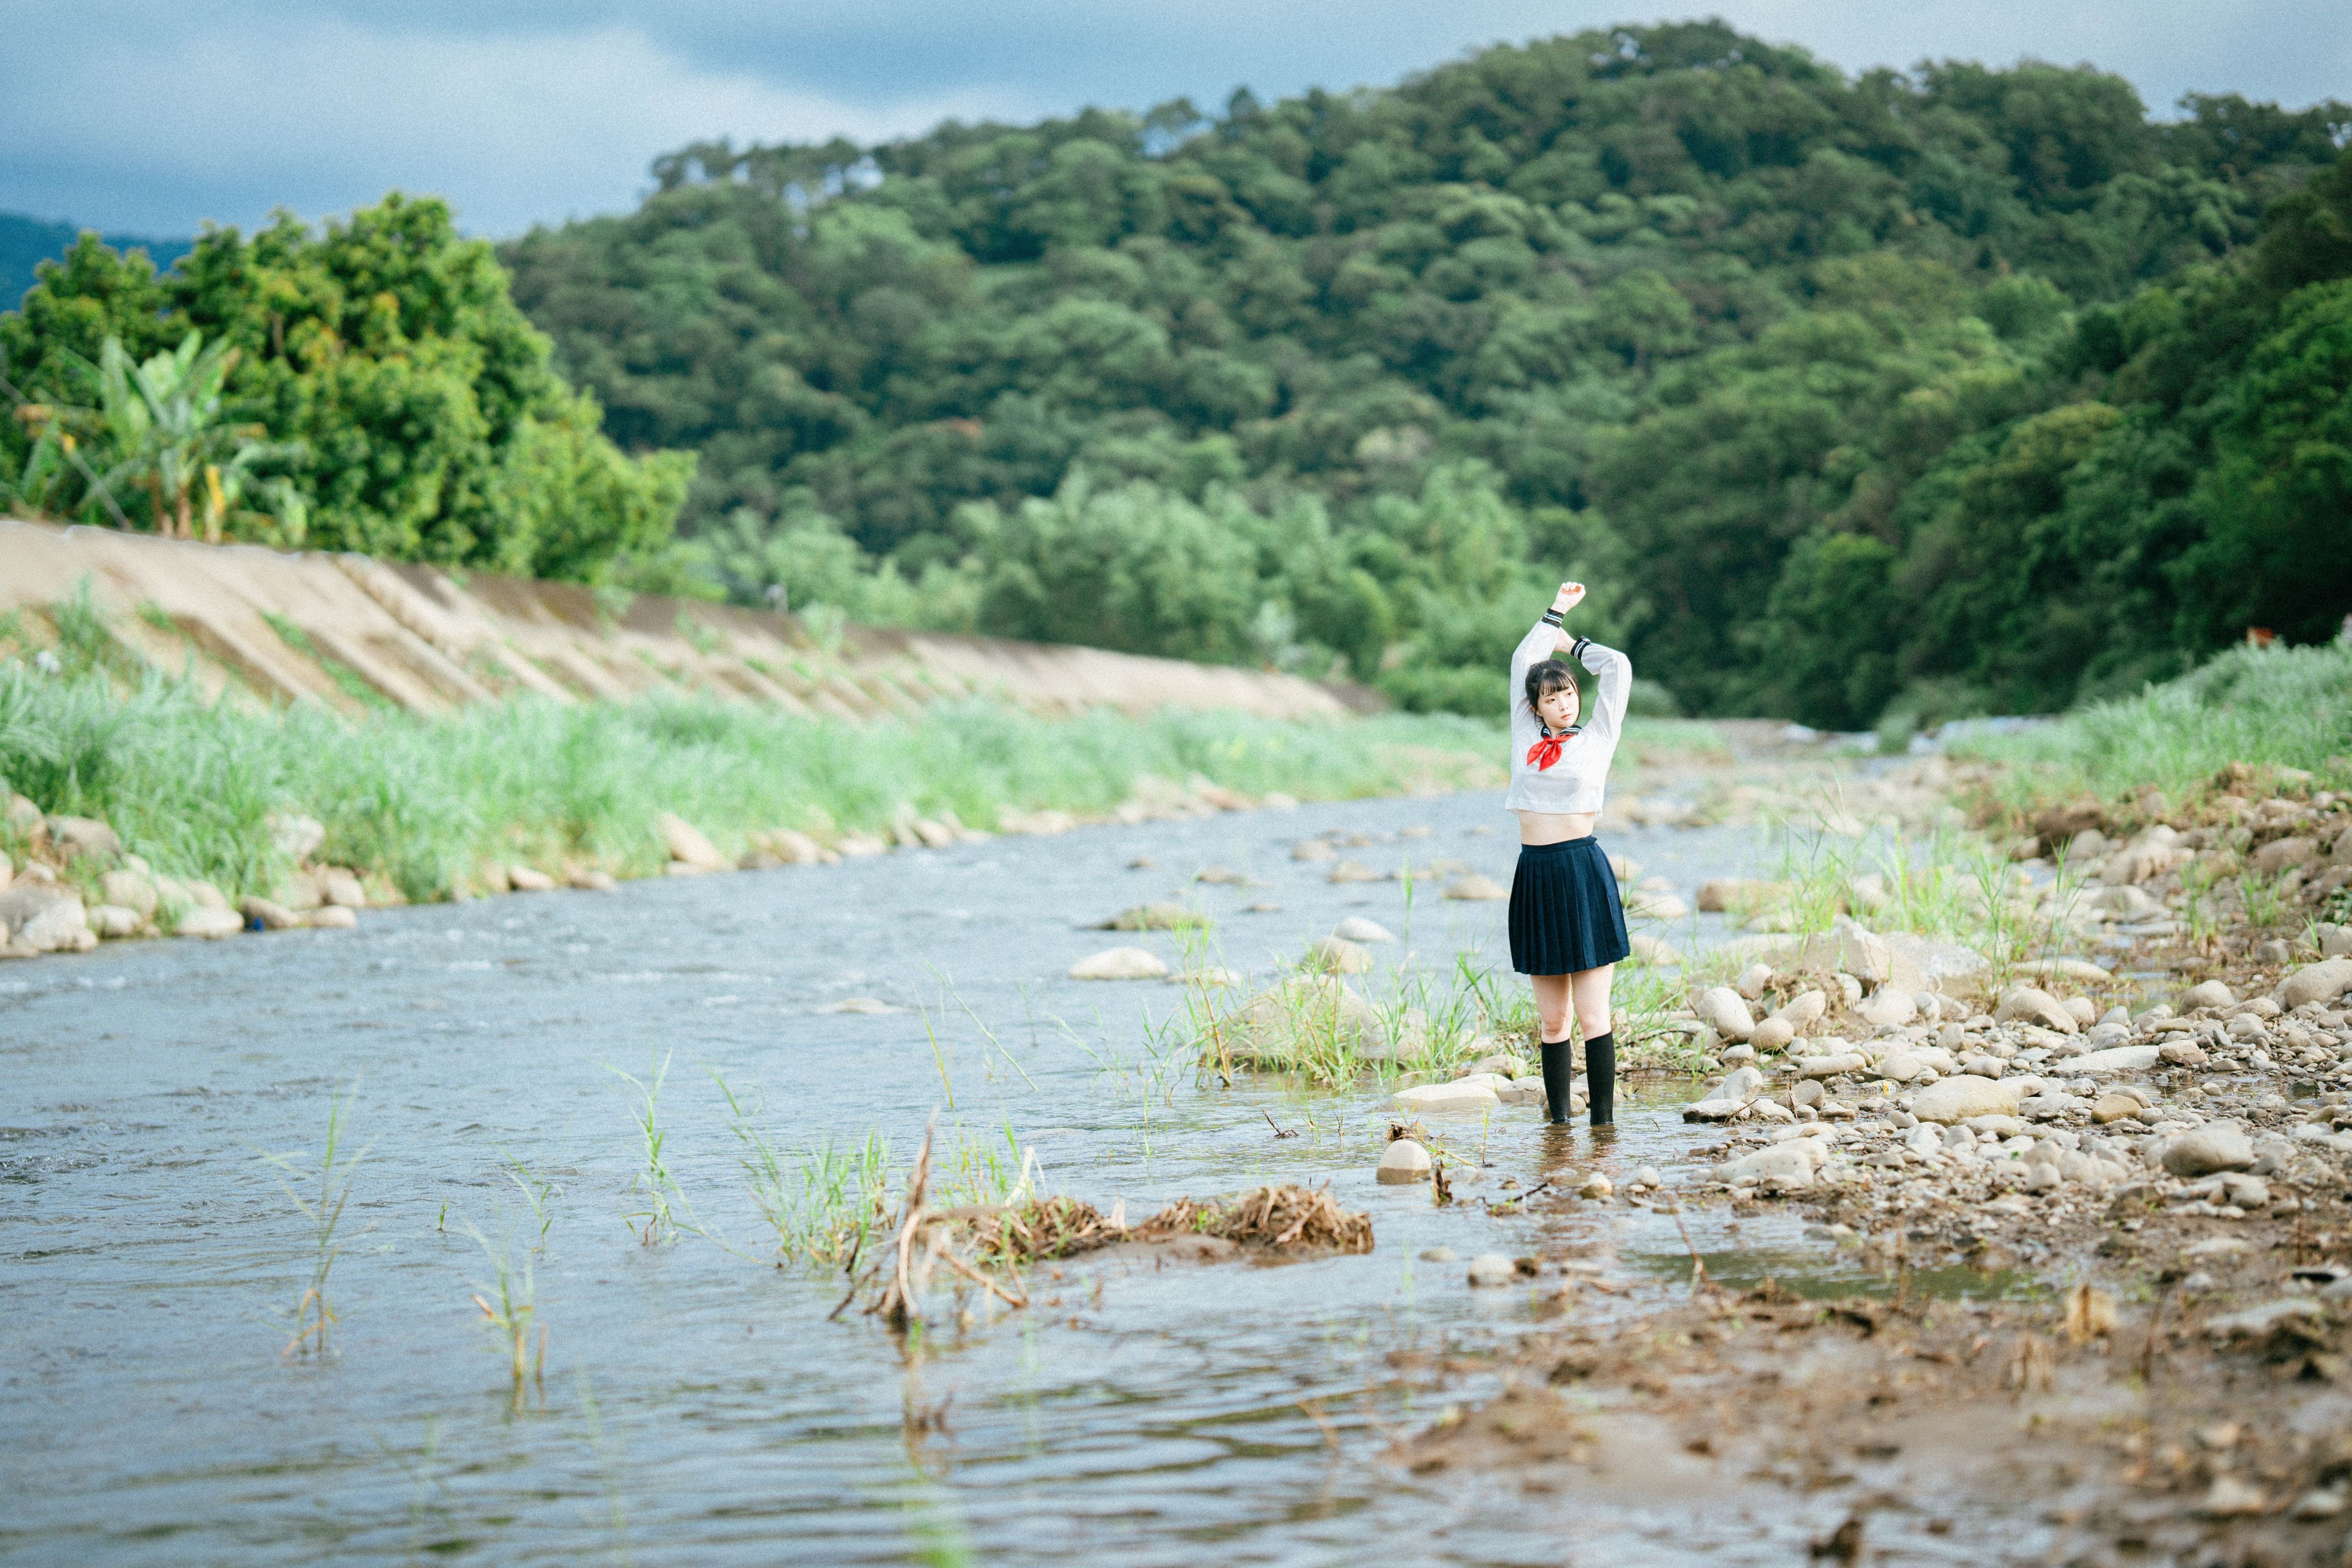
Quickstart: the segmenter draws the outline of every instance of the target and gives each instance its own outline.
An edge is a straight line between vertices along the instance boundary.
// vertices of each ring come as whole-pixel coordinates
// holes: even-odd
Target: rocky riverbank
[[[1695,1133],[1687,1165],[1641,1181],[1548,1172],[1526,1205],[1560,1231],[1613,1207],[1750,1216],[1796,1207],[1822,1247],[1883,1270],[1885,1295],[1824,1301],[1713,1289],[1703,1271],[1601,1324],[1579,1325],[1578,1291],[1599,1273],[1567,1255],[1479,1260],[1470,1282],[1532,1288],[1563,1321],[1517,1352],[1513,1391],[1399,1444],[1410,1465],[1507,1470],[1542,1489],[1601,1488],[1631,1453],[1670,1453],[1697,1488],[1851,1488],[1852,1512],[1816,1554],[1853,1562],[1865,1531],[1937,1533],[1942,1487],[2000,1487],[2020,1513],[2063,1521],[2067,1561],[2119,1562],[2146,1552],[2217,1561],[2339,1563],[2352,1490],[2352,930],[2338,922],[2352,873],[2352,801],[2293,771],[2235,767],[2184,801],[2066,807],[2017,826],[2018,872],[1979,901],[1989,928],[2011,920],[2032,939],[1987,950],[1862,925],[1855,915],[1901,904],[1883,875],[1842,890],[1843,913],[1825,934],[1741,937],[1717,957],[1727,985],[1693,984],[1688,1017],[1722,1070],[1684,1113]],[[1919,1301],[1910,1281],[1926,1270],[1972,1270],[1986,1298],[2039,1281],[2042,1301]],[[1703,889],[1701,903],[1786,906],[1786,887]]]

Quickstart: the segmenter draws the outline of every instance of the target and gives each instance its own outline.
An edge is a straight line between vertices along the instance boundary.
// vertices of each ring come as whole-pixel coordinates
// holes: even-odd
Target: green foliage
[[[699,698],[571,706],[533,701],[478,706],[432,719],[385,710],[350,723],[313,706],[260,710],[150,673],[126,689],[94,616],[50,674],[22,658],[0,659],[0,778],[47,810],[103,817],[161,872],[206,877],[234,894],[268,892],[287,867],[268,829],[272,813],[301,811],[327,826],[322,859],[381,876],[415,900],[446,897],[466,887],[484,863],[599,864],[623,874],[657,874],[667,857],[651,827],[657,812],[674,810],[738,853],[751,832],[787,825],[821,832],[885,830],[908,815],[951,811],[971,826],[996,827],[1004,812],[1050,808],[1100,814],[1133,797],[1147,776],[1181,781],[1195,774],[1240,791],[1339,799],[1490,776],[1503,740],[1491,727],[1453,717],[1286,723],[1229,713],[1095,714],[1055,722],[986,703],[935,706],[919,719],[863,726]],[[929,759],[919,779],[905,768],[913,754]]]
[[[227,537],[596,581],[665,549],[692,474],[692,458],[677,453],[629,458],[601,432],[602,410],[549,369],[550,344],[513,304],[506,273],[488,244],[460,238],[443,203],[394,196],[315,232],[286,214],[247,238],[235,229],[209,229],[171,272],[159,277],[141,252],[120,256],[89,235],[59,263],[45,264],[20,312],[0,317],[0,351],[22,403],[0,436],[0,474],[12,476],[3,499],[31,512],[188,534],[200,513],[209,538]],[[60,470],[66,436],[79,437],[108,473]],[[150,498],[144,508],[109,505],[124,484]],[[240,507],[249,484],[267,509]]]
[[[2050,726],[1971,741],[1967,749],[2019,765],[2003,787],[2020,802],[2093,795],[2112,800],[2150,784],[2178,801],[2232,761],[2304,768],[2341,789],[2352,784],[2345,758],[2352,754],[2352,640],[2300,647],[2240,645],[2218,655],[2189,674],[2127,697],[2093,705]]]
[[[1097,110],[1030,126],[955,124],[877,148],[693,146],[656,162],[657,189],[635,213],[536,231],[505,248],[520,298],[625,446],[697,449],[685,522],[727,591],[886,619],[1307,669],[1339,664],[1410,706],[1500,712],[1502,656],[1560,577],[1593,581],[1590,629],[1623,640],[1670,702],[1858,727],[1907,693],[2041,708],[2176,669],[2245,606],[2186,616],[2172,570],[2219,526],[2200,486],[2227,382],[2291,289],[2346,274],[2335,165],[2352,110],[2194,98],[2179,121],[2152,123],[2127,83],[2086,68],[1946,65],[1848,78],[1803,54],[1704,23],[1602,30],[1483,52],[1383,90],[1134,115]],[[2245,495],[2265,483],[2261,539],[2326,504],[2287,435],[2239,425]],[[2281,374],[2325,375],[2309,347],[2282,350]],[[2232,290],[2260,271],[2267,303]]]

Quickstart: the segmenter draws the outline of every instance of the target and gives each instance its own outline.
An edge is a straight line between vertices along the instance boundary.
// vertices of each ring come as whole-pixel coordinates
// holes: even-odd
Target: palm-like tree
[[[291,455],[289,447],[266,441],[261,426],[231,426],[223,420],[223,391],[238,352],[223,340],[205,348],[200,332],[192,329],[176,348],[134,364],[118,339],[107,338],[93,372],[98,395],[97,431],[113,462],[100,482],[110,492],[117,486],[145,490],[152,499],[155,528],[168,537],[194,538],[196,511],[202,507],[205,540],[219,543],[224,521],[262,462]]]

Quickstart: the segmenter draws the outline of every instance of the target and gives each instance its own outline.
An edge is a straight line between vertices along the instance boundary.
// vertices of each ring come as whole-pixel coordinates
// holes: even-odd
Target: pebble
[[[1759,1052],[1770,1052],[1784,1050],[1793,1041],[1797,1030],[1788,1019],[1775,1015],[1756,1025],[1748,1041]]]
[[[1475,873],[1454,879],[1444,890],[1444,898],[1456,901],[1507,901],[1510,895],[1508,890],[1489,877]]]
[[[1067,970],[1068,977],[1079,980],[1129,980],[1166,978],[1170,973],[1169,966],[1155,954],[1139,947],[1125,946],[1108,949],[1081,959]]]
[[[1358,944],[1391,944],[1399,939],[1380,924],[1363,916],[1350,916],[1342,920],[1335,926],[1331,935],[1334,939]]]
[[[305,923],[309,927],[320,929],[354,929],[359,923],[354,908],[339,904],[326,904],[307,914]]]
[[[1509,1286],[1518,1275],[1516,1266],[1511,1259],[1500,1253],[1486,1253],[1473,1259],[1467,1268],[1467,1281],[1475,1288],[1491,1288]]]

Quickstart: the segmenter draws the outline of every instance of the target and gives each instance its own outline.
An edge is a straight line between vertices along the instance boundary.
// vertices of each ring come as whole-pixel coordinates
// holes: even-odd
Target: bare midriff
[[[1591,836],[1598,813],[1553,813],[1521,810],[1516,812],[1520,823],[1520,841],[1523,845],[1546,845]]]

